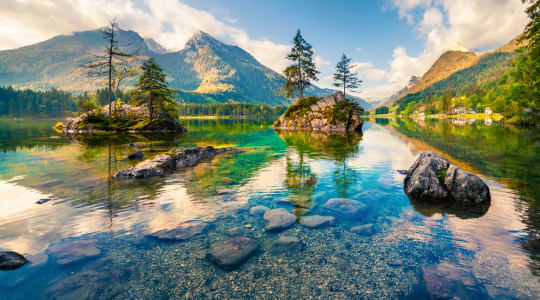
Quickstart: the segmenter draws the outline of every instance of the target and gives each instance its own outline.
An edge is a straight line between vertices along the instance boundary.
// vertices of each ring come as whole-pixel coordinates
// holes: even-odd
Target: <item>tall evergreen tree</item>
[[[113,89],[113,79],[116,64],[127,61],[130,58],[137,55],[137,52],[133,53],[127,53],[122,51],[119,44],[117,35],[118,31],[118,25],[114,19],[112,19],[107,27],[101,30],[103,37],[107,42],[107,46],[105,46],[104,52],[100,55],[94,55],[93,59],[82,66],[88,70],[88,76],[96,78],[107,78],[108,82],[108,92],[109,114],[109,124],[111,123],[112,111],[111,105]]]
[[[357,72],[351,72],[351,69],[355,66],[350,64],[352,58],[348,58],[345,54],[343,54],[341,60],[337,63],[336,67],[336,71],[334,74],[334,86],[339,87],[343,87],[344,96],[346,96],[346,89],[357,89],[362,81],[357,78]]]
[[[532,4],[525,10],[530,19],[530,20],[525,29],[522,39],[527,40],[528,44],[527,47],[532,58],[540,62],[540,0],[522,0],[523,3],[528,3]]]
[[[290,52],[285,58],[292,62],[283,72],[285,77],[286,77],[285,92],[287,98],[292,98],[297,95],[301,98],[304,98],[304,89],[310,86],[312,81],[316,81],[318,80],[317,76],[320,72],[316,70],[316,67],[313,61],[313,53],[312,46],[306,41],[302,37],[300,30],[298,30],[293,42],[293,46]]]
[[[150,58],[142,64],[142,73],[133,91],[132,91],[130,103],[136,105],[147,104],[150,112],[150,121],[151,123],[156,112],[165,113],[172,117],[178,117],[178,106],[174,100],[176,92],[168,87],[166,80],[166,76],[161,66],[156,63],[153,58]]]

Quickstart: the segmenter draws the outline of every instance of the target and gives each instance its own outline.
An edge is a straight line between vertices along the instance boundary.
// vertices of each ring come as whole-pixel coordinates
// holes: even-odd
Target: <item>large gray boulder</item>
[[[404,190],[410,199],[420,203],[451,204],[461,208],[476,208],[479,212],[484,213],[488,210],[491,199],[488,186],[478,177],[453,165],[445,158],[437,154],[430,151],[426,151],[416,160],[408,171],[404,181]]]
[[[338,216],[355,219],[360,217],[361,212],[363,211],[366,205],[361,202],[355,200],[344,198],[331,198],[324,204],[323,208]]]
[[[363,109],[358,106],[354,101],[346,99],[341,91],[323,98],[311,97],[300,99],[294,104],[290,106],[286,112],[274,123],[275,129],[296,130],[309,130],[331,132],[360,131],[363,125],[363,121],[360,114]]]
[[[220,267],[226,270],[232,270],[238,267],[246,261],[259,247],[259,243],[252,239],[239,236],[229,240],[224,244],[213,249],[206,254],[206,258]]]

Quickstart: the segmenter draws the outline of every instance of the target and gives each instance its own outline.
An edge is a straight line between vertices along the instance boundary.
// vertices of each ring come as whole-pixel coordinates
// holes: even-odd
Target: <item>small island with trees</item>
[[[357,78],[357,74],[350,70],[355,66],[350,64],[351,60],[344,54],[336,66],[336,71],[334,75],[334,85],[344,90],[323,98],[314,96],[304,97],[304,90],[311,85],[312,81],[318,81],[316,67],[313,61],[313,53],[312,46],[303,38],[299,29],[293,40],[293,46],[286,58],[292,62],[283,72],[286,79],[284,91],[287,98],[293,98],[297,97],[297,101],[288,108],[285,112],[274,124],[274,129],[295,130],[310,130],[328,132],[361,131],[363,123],[361,116],[364,110],[357,102],[346,98],[346,89],[356,89],[362,81]]]
[[[149,58],[142,63],[140,74],[134,87],[129,93],[129,103],[124,103],[119,96],[124,94],[120,90],[121,83],[131,79],[140,71],[126,66],[133,62],[128,61],[138,53],[126,53],[121,50],[115,37],[118,28],[116,23],[113,19],[108,26],[102,30],[103,36],[108,42],[103,55],[96,55],[95,59],[81,66],[88,70],[89,76],[96,78],[106,78],[108,82],[108,104],[100,107],[92,97],[83,98],[78,101],[79,111],[79,116],[67,119],[66,124],[59,122],[54,128],[70,133],[107,133],[128,132],[132,133],[139,132],[185,132],[186,130],[180,123],[178,119],[178,106],[174,99],[176,91],[168,87],[165,74],[161,66],[156,63],[153,58]],[[115,90],[116,101],[112,101],[113,90]]]

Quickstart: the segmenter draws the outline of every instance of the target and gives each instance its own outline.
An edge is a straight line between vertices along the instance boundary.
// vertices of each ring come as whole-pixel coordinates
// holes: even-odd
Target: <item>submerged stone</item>
[[[427,290],[432,299],[482,299],[486,298],[487,294],[486,290],[481,286],[472,273],[458,268],[458,267],[449,263],[444,262],[438,265],[424,266],[422,268],[422,277]]]
[[[195,220],[191,220],[182,223],[178,226],[172,229],[167,229],[161,230],[148,234],[149,237],[155,238],[160,240],[179,241],[186,240],[191,238],[197,235],[202,233],[206,227],[206,223],[199,221]]]
[[[60,265],[64,265],[80,261],[86,259],[94,258],[100,255],[101,251],[97,248],[94,242],[89,240],[80,240],[51,246],[47,249],[47,253]]]
[[[249,213],[250,215],[257,216],[261,216],[267,213],[265,212],[270,210],[271,209],[265,206],[259,205],[258,206],[254,206],[250,208]]]
[[[36,200],[36,204],[43,204],[51,200],[50,198],[44,198],[40,199],[37,201]]]
[[[276,254],[301,250],[302,246],[302,245],[298,238],[294,236],[281,236],[276,240],[274,241],[269,244],[269,251]]]
[[[290,227],[296,223],[296,216],[290,213],[281,207],[276,209],[269,210],[264,213],[263,218],[266,222],[265,230],[271,232],[276,232],[284,230]]]
[[[345,198],[331,198],[325,203],[323,207],[328,210],[337,214],[342,215],[349,218],[353,218],[357,217],[360,212],[365,208],[365,204],[358,201]]]
[[[11,251],[0,251],[0,270],[6,271],[9,270],[14,270],[19,268],[26,264],[28,262],[29,262],[24,256],[18,253]]]
[[[252,239],[244,237],[234,237],[226,242],[226,243],[213,249],[206,254],[207,259],[225,270],[233,270],[237,268],[247,260],[259,247],[259,243]]]
[[[136,160],[144,158],[144,152],[140,151],[138,151],[129,155],[128,156],[127,158],[130,160]]]
[[[364,236],[370,236],[376,234],[377,231],[374,225],[375,224],[365,224],[363,225],[355,226],[350,229],[350,231]]]
[[[309,216],[301,218],[299,222],[302,225],[311,228],[320,228],[334,225],[335,219],[335,217],[331,216],[311,215],[313,216]]]

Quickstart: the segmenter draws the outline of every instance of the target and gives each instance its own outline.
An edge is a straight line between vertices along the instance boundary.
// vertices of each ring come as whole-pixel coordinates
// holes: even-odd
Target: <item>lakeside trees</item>
[[[286,57],[292,63],[283,71],[286,81],[284,90],[286,98],[293,98],[297,95],[300,99],[304,98],[304,90],[311,85],[311,81],[318,81],[317,74],[319,74],[313,61],[313,53],[312,46],[306,41],[302,37],[300,30],[298,30],[293,40],[293,46],[290,52]]]
[[[334,87],[342,87],[345,98],[346,96],[346,89],[350,89],[354,91],[354,89],[358,88],[362,81],[357,78],[357,72],[351,72],[351,69],[355,66],[350,64],[352,58],[348,58],[345,54],[343,54],[341,60],[337,63],[336,67],[336,71],[334,74]]]

